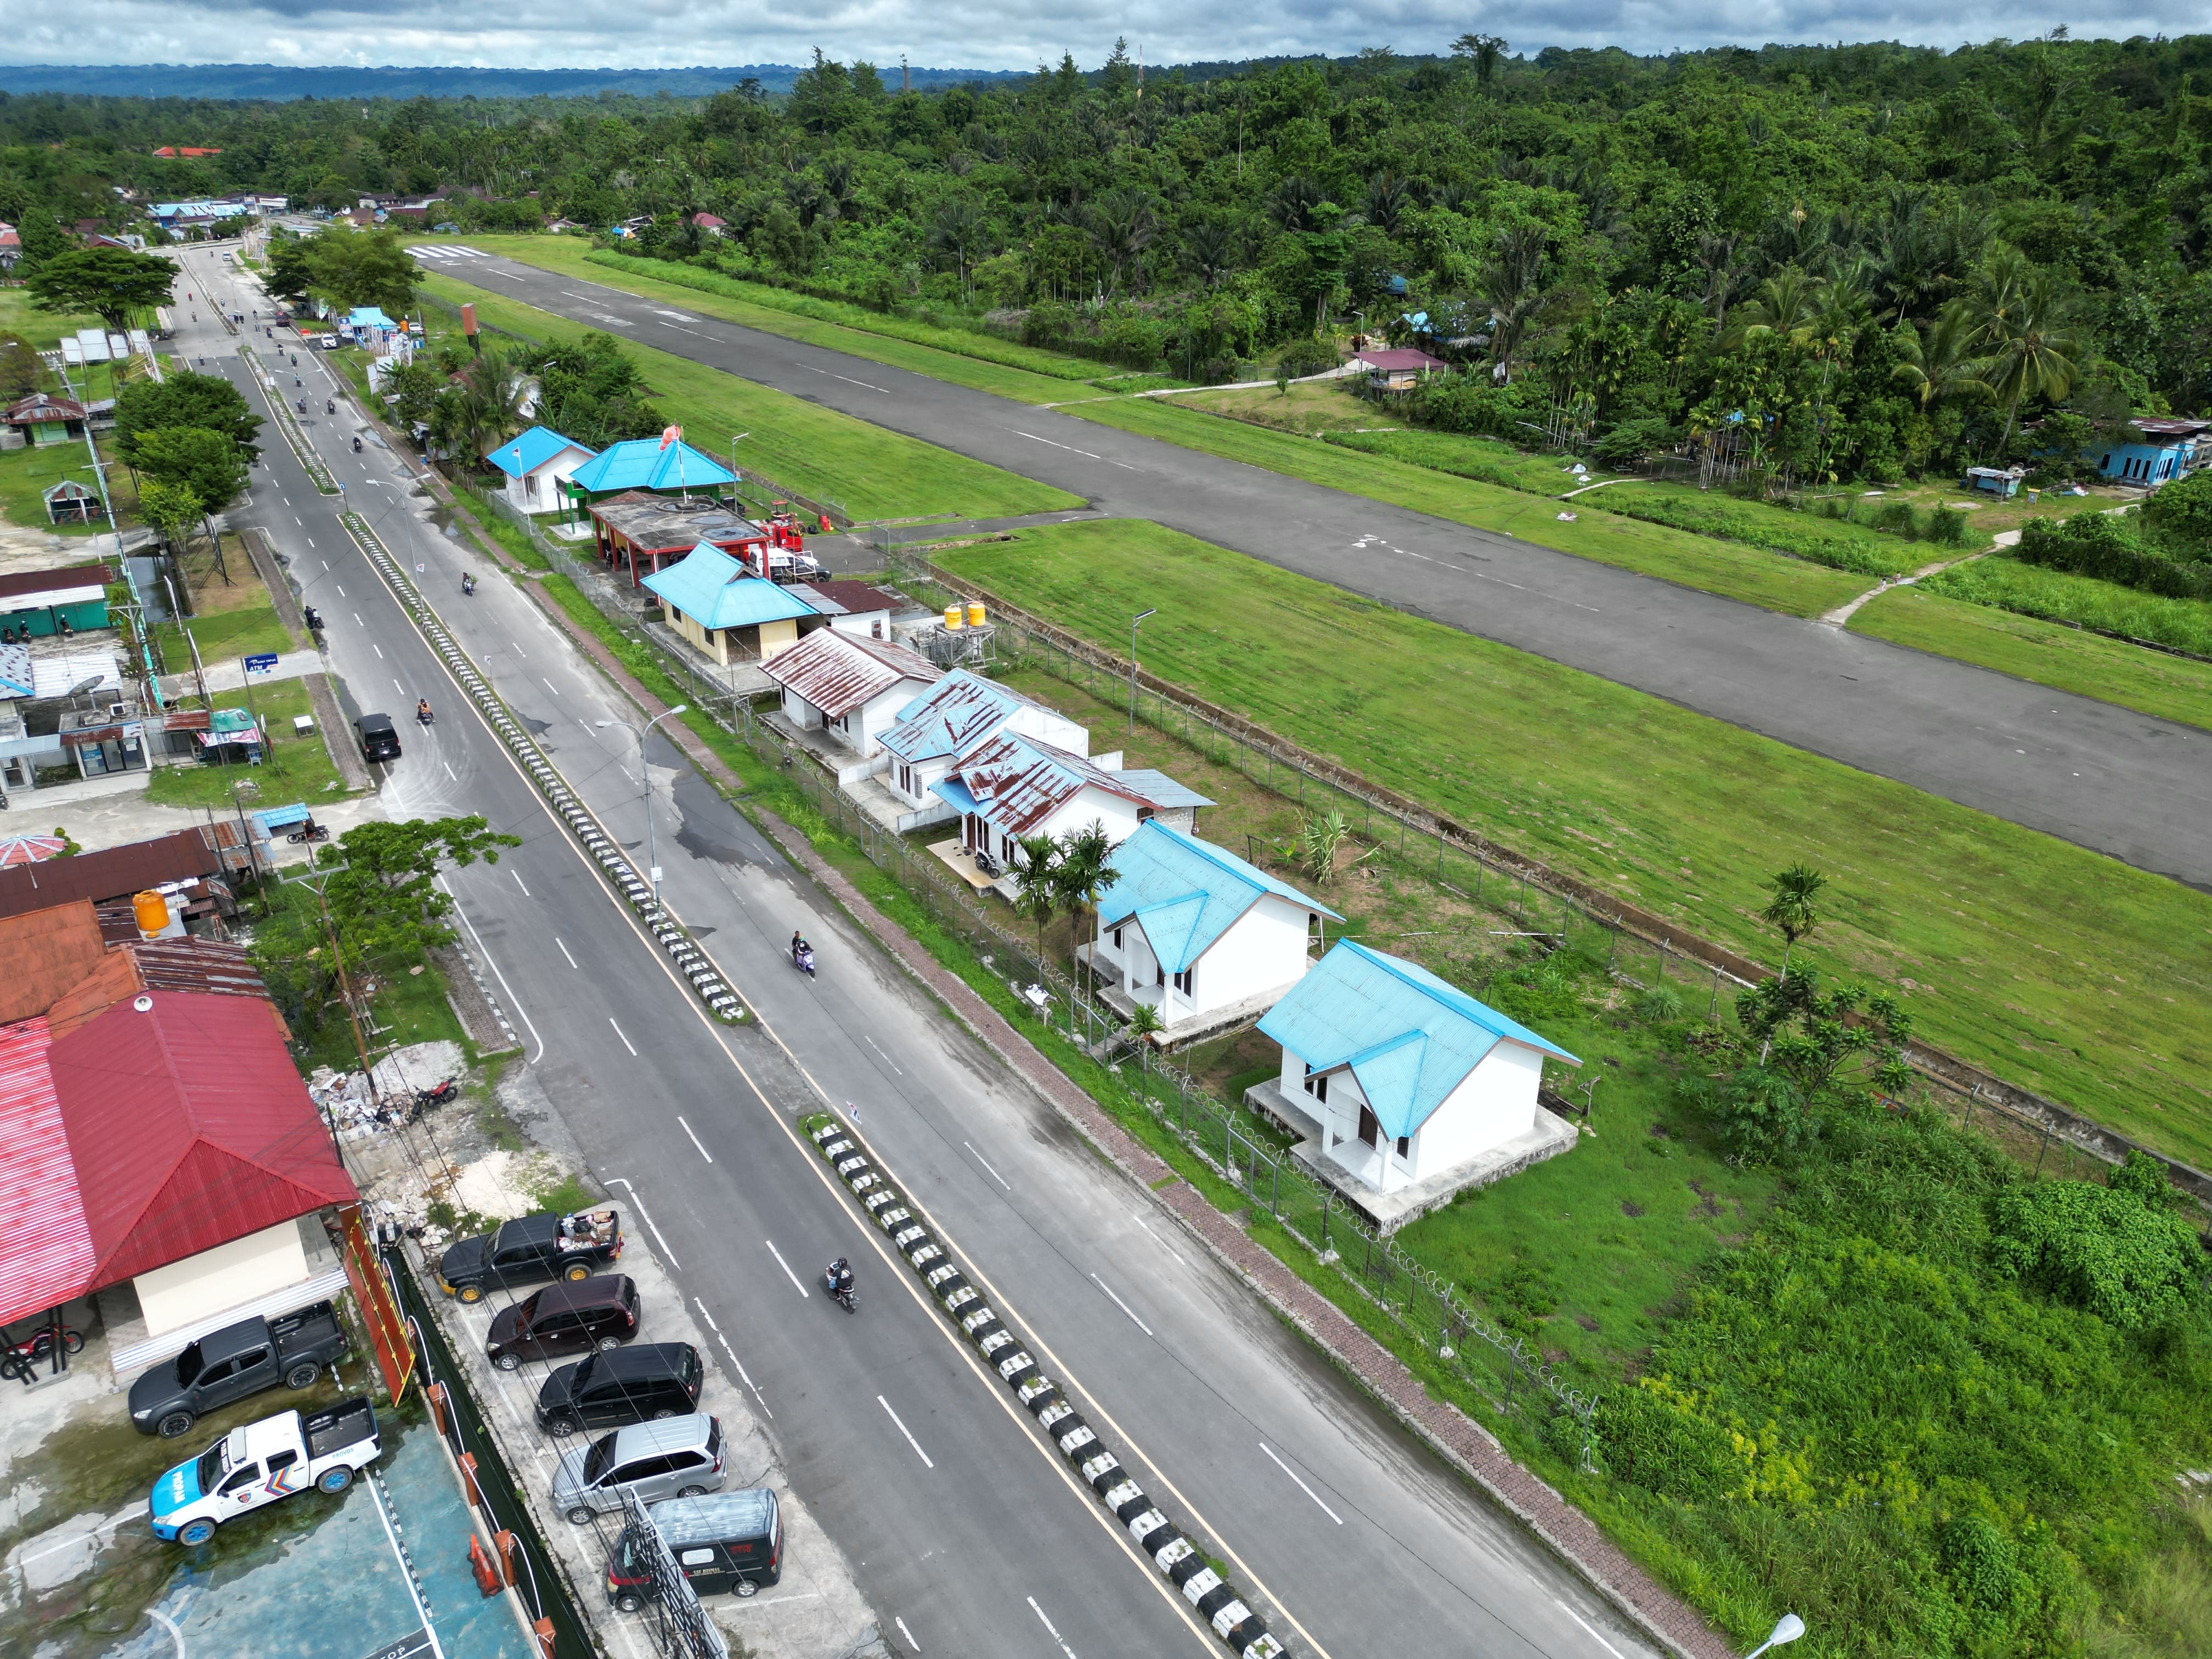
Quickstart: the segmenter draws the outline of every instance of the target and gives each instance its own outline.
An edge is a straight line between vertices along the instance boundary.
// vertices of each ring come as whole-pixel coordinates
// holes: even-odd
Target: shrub
[[[1632,1387],[1614,1390],[1601,1401],[1596,1420],[1607,1468],[1614,1477],[1665,1498],[1685,1502],[1711,1501],[1723,1498],[1741,1470],[1729,1431],[1694,1414],[1694,1397],[1686,1397],[1662,1380],[1644,1377]]]
[[[1960,1600],[1970,1607],[1992,1613],[2010,1612],[2022,1598],[2028,1582],[2018,1565],[2018,1553],[2013,1543],[1990,1522],[1980,1515],[1958,1515],[1941,1524],[1937,1540],[1942,1562],[1957,1588]]]
[[[2014,555],[2024,562],[2095,577],[2172,599],[2212,599],[2212,563],[2172,558],[2146,544],[2137,532],[2123,520],[2101,513],[2084,513],[2061,521],[2035,520],[2026,526]]]
[[[1298,379],[1323,373],[1337,367],[1340,360],[1334,345],[1316,337],[1303,337],[1289,341],[1278,362],[1277,373],[1279,378]]]
[[[1996,1271],[2036,1286],[2124,1330],[2167,1325],[2183,1312],[2205,1268],[2204,1251],[2190,1227],[2171,1213],[2155,1164],[2139,1152],[2130,1158],[2148,1165],[2158,1187],[2147,1193],[2142,1170],[2124,1171],[2119,1186],[2069,1180],[2042,1182],[2000,1193],[1992,1206],[1990,1256]]]
[[[1969,515],[1961,510],[1940,507],[1929,509],[1923,532],[1927,540],[1945,546],[1956,548],[1969,545],[1972,540]]]
[[[2201,470],[2166,484],[2152,494],[2141,511],[2146,526],[2172,555],[2194,562],[2212,558],[2212,470]]]

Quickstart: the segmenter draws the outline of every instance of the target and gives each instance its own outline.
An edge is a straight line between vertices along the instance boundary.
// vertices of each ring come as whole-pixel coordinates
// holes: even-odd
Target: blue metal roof
[[[715,629],[811,617],[817,613],[799,590],[750,575],[735,558],[708,543],[700,542],[680,562],[643,577],[643,585],[704,628]]]
[[[1337,913],[1220,848],[1152,819],[1115,849],[1108,862],[1120,878],[1103,894],[1097,909],[1102,925],[1111,927],[1133,919],[1140,926],[1155,956],[1167,972],[1184,972],[1265,894],[1275,894],[1305,909],[1341,921]]]
[[[1115,775],[1159,809],[1211,807],[1218,803],[1200,794],[1164,772],[1151,769],[1127,768]]]
[[[988,735],[1018,708],[1034,703],[1015,690],[965,669],[957,669],[908,704],[898,714],[898,723],[879,738],[884,748],[908,764],[929,759],[957,756]]]
[[[568,449],[579,450],[586,459],[595,454],[589,447],[541,425],[534,425],[514,438],[504,441],[486,453],[485,459],[510,477],[523,477]]]
[[[1260,1022],[1258,1029],[1316,1072],[1349,1068],[1385,1132],[1392,1139],[1414,1133],[1499,1041],[1516,1042],[1571,1064],[1580,1065],[1578,1058],[1413,963],[1341,939]]]
[[[355,328],[368,327],[391,329],[397,325],[377,307],[357,307],[352,308],[348,318],[348,324]]]
[[[595,495],[629,489],[665,490],[735,483],[735,475],[714,459],[681,442],[662,448],[659,440],[648,438],[623,441],[610,446],[571,476],[574,486]]]

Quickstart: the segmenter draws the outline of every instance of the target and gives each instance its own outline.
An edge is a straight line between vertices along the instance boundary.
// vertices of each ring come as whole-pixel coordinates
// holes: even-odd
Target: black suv
[[[585,1359],[559,1367],[542,1384],[535,1412],[539,1426],[556,1435],[569,1435],[585,1428],[610,1428],[695,1413],[703,1382],[703,1368],[696,1350],[687,1343],[662,1343],[596,1352]]]
[[[353,722],[364,760],[371,763],[400,757],[401,748],[392,720],[387,714],[366,714]]]
[[[501,1370],[514,1370],[525,1359],[550,1359],[626,1344],[637,1334],[641,1315],[639,1293],[633,1280],[626,1275],[596,1275],[574,1283],[559,1282],[501,1310],[492,1322],[486,1346],[487,1357]]]

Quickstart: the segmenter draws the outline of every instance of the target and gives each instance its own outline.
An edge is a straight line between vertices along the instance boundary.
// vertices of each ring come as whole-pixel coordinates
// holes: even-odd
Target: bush
[[[1596,1418],[1606,1466],[1614,1477],[1662,1497],[1686,1503],[1721,1499],[1741,1470],[1729,1431],[1693,1413],[1694,1399],[1686,1401],[1664,1382],[1646,1378],[1635,1386],[1613,1391],[1601,1400]]]
[[[1927,540],[1944,546],[1955,548],[1970,545],[1972,540],[1969,515],[1961,510],[1940,507],[1929,509],[1923,533]]]
[[[1655,417],[1640,417],[1620,422],[1595,443],[1595,458],[1616,470],[1635,466],[1648,456],[1669,450],[1680,441],[1679,430],[1665,420]]]
[[[2212,598],[2212,563],[2172,558],[2152,547],[2125,520],[2103,513],[2084,513],[2063,520],[2034,520],[2026,526],[2014,555],[2024,562],[2098,578],[2168,598],[2196,599]]]
[[[2145,526],[2170,555],[2192,562],[2212,558],[2212,469],[2202,469],[2153,492],[2141,511]]]
[[[2204,1251],[2190,1228],[2168,1211],[2165,1184],[2153,1159],[2131,1152],[2130,1165],[2140,1160],[2155,1187],[2146,1189],[2144,1170],[2124,1170],[2117,1185],[2076,1181],[2049,1181],[2001,1193],[1992,1206],[1990,1255],[1996,1271],[2036,1286],[2123,1329],[2152,1328],[2169,1324],[2184,1311],[2205,1269]]]
[[[1943,1565],[1957,1587],[1960,1600],[1969,1606],[1988,1612],[2010,1612],[2022,1599],[2027,1582],[2018,1564],[2018,1553],[2013,1543],[1993,1523],[1980,1515],[1960,1515],[1944,1522],[1939,1529],[1937,1540]]]
[[[1315,337],[1302,337],[1288,342],[1277,363],[1277,378],[1299,379],[1327,372],[1339,366],[1340,359],[1334,344]]]

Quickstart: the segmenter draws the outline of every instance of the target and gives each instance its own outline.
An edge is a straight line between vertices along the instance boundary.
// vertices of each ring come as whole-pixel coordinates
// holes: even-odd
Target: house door
[[[1358,1139],[1372,1150],[1378,1146],[1380,1136],[1380,1121],[1366,1103],[1363,1103],[1358,1112]]]

